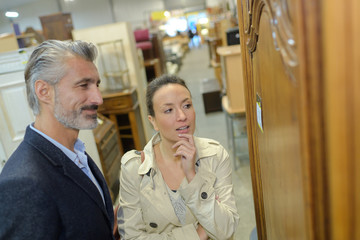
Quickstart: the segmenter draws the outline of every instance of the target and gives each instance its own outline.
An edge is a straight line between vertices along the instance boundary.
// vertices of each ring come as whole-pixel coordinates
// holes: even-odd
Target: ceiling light
[[[165,17],[170,17],[170,15],[171,15],[169,11],[165,11],[164,14]]]
[[[15,18],[19,16],[19,14],[20,13],[16,12],[7,11],[5,14],[5,16],[11,18]]]

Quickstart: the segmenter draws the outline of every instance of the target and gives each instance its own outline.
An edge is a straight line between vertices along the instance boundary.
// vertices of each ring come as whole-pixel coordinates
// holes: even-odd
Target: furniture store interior
[[[256,239],[256,225],[248,145],[247,126],[241,52],[238,21],[238,8],[236,0],[186,0],[182,1],[160,0],[50,0],[24,0],[20,1],[1,1],[0,8],[0,155],[0,173],[8,159],[21,142],[27,126],[34,121],[35,117],[28,106],[24,78],[24,69],[33,50],[44,41],[51,39],[70,41],[80,40],[94,43],[99,53],[95,63],[101,77],[100,91],[104,102],[98,109],[98,126],[92,130],[81,130],[79,136],[86,146],[86,150],[98,166],[105,178],[114,206],[119,202],[119,176],[122,155],[131,150],[141,150],[156,132],[148,119],[146,103],[146,87],[152,80],[165,74],[176,75],[185,81],[191,93],[193,105],[196,113],[196,129],[194,135],[218,141],[227,151],[231,162],[233,190],[240,220],[233,239],[240,240]]]

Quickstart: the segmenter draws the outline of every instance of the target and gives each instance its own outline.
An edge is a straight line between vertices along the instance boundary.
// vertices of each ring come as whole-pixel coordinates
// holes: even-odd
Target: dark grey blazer
[[[100,171],[92,159],[88,155],[88,164],[103,191],[106,205],[105,207],[99,191],[90,179],[58,148],[33,130],[27,127],[24,140],[6,163],[0,175],[0,239],[25,239],[29,240],[42,239],[53,239],[100,240],[113,239],[112,231],[114,218],[112,203],[106,183]]]

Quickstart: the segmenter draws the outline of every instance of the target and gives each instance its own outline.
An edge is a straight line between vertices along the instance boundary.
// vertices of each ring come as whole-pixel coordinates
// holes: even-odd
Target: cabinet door
[[[0,174],[6,162],[7,157],[6,156],[1,140],[0,138]]]
[[[243,57],[244,79],[250,156],[259,239],[306,239],[315,240],[360,239],[360,187],[360,127],[360,94],[360,50],[358,42],[360,31],[358,26],[360,6],[359,0],[348,0],[344,2],[333,0],[324,1],[266,0],[238,0],[239,24]]]
[[[299,40],[296,36],[295,16],[295,7],[292,1],[280,0],[239,0],[238,3],[243,61],[248,128],[249,146],[254,192],[255,207],[257,216],[257,224],[259,239],[283,240],[287,239],[300,240],[309,239],[309,231],[308,227],[309,211],[306,201],[307,197],[305,184],[306,172],[301,145],[301,115],[299,114],[300,96],[299,76],[298,72],[299,60],[297,45]]]
[[[10,157],[10,156],[20,143],[22,141],[25,131],[27,125],[34,121],[34,117],[31,110],[28,106],[26,94],[26,89],[24,81],[23,71],[17,71],[19,72],[8,73],[1,75],[0,84],[0,131],[1,135],[0,136],[3,146],[6,158]]]

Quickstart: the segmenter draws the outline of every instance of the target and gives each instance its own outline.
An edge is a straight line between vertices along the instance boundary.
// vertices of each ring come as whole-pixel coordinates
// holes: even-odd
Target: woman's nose
[[[186,119],[186,115],[183,110],[179,109],[181,110],[178,110],[178,116],[177,117],[179,121],[184,121]]]

